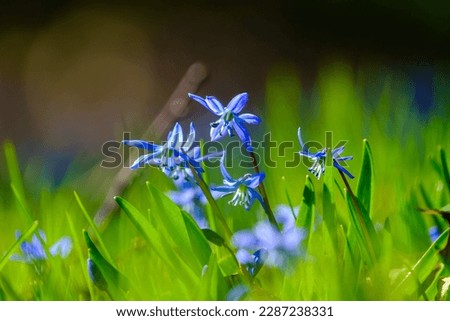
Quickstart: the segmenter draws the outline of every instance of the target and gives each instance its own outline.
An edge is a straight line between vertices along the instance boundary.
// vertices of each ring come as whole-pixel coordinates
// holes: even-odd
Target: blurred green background
[[[121,138],[124,130],[137,139],[162,108],[186,70],[193,62],[203,61],[209,69],[209,77],[199,91],[199,95],[216,95],[223,103],[244,90],[251,96],[246,111],[263,116],[263,125],[250,128],[255,141],[269,130],[276,141],[293,141],[296,147],[275,159],[280,162],[291,159],[299,147],[296,136],[298,126],[302,127],[304,139],[325,142],[325,131],[333,131],[333,142],[349,140],[344,155],[355,155],[348,168],[356,177],[361,167],[361,140],[367,138],[372,148],[375,176],[373,223],[381,227],[390,217],[392,244],[386,244],[388,261],[380,270],[383,277],[369,292],[347,294],[347,288],[328,284],[337,280],[332,273],[324,279],[329,267],[326,256],[319,266],[299,277],[310,285],[321,284],[315,295],[320,299],[342,299],[417,298],[421,296],[392,294],[387,274],[413,266],[431,244],[427,231],[437,221],[418,212],[417,207],[440,208],[448,203],[449,195],[446,189],[439,157],[439,146],[450,153],[450,134],[448,127],[450,112],[449,4],[433,1],[425,3],[417,1],[317,1],[313,2],[269,1],[265,3],[233,1],[220,5],[211,1],[172,2],[168,4],[162,1],[107,2],[87,1],[18,1],[0,6],[0,95],[1,99],[0,140],[10,139],[16,147],[20,167],[16,167],[11,144],[5,148],[10,159],[8,170],[4,157],[0,158],[0,202],[1,230],[6,231],[0,240],[0,254],[14,242],[14,229],[28,229],[32,220],[39,220],[39,227],[46,231],[50,244],[63,235],[72,235],[76,247],[67,264],[57,264],[49,275],[50,285],[41,299],[95,299],[107,297],[94,289],[85,271],[86,247],[79,231],[90,226],[72,192],[77,192],[90,217],[99,209],[116,170],[100,168],[101,146],[106,141]],[[178,293],[179,280],[172,279],[126,216],[116,215],[102,236],[117,268],[141,287],[131,298],[169,299],[190,298],[189,291]],[[267,168],[262,165],[267,174],[266,185],[272,205],[286,204],[288,193],[294,206],[300,204],[307,170],[305,166]],[[122,195],[146,215],[152,205],[144,185],[147,180],[165,193],[173,184],[156,169],[141,170]],[[32,290],[33,278],[27,266],[8,261],[0,281],[8,299],[37,299]],[[268,269],[262,271],[261,279],[268,292],[282,299],[311,299],[311,292],[289,288],[296,276],[284,276]],[[258,206],[249,213],[219,200],[233,230],[248,228],[263,215]],[[200,137],[207,138],[213,116],[195,104],[189,104],[193,114],[182,123],[195,120]],[[336,204],[342,221],[347,222],[344,201],[335,190]],[[228,288],[219,284],[215,293],[200,298],[223,298]],[[212,183],[221,183],[218,172],[208,171]],[[322,182],[313,181],[319,200],[322,195]],[[67,291],[60,290],[61,281],[67,286]]]
[[[213,94],[226,101],[238,92],[247,91],[251,96],[250,109],[263,109],[266,104],[266,84],[271,74],[283,69],[295,78],[293,83],[281,76],[276,79],[280,84],[301,89],[303,99],[316,96],[326,100],[336,94],[343,95],[342,87],[359,85],[364,101],[360,108],[373,108],[386,86],[397,92],[407,92],[412,102],[411,107],[420,110],[423,117],[433,112],[438,99],[444,100],[449,97],[435,94],[449,82],[449,53],[450,28],[448,22],[450,7],[449,2],[431,1],[377,1],[229,1],[222,3],[211,1],[36,1],[3,2],[0,6],[0,96],[1,100],[0,139],[11,138],[16,145],[22,162],[37,156],[44,160],[56,181],[63,176],[70,161],[81,153],[98,160],[102,143],[113,138],[119,139],[123,130],[143,131],[163,106],[190,64],[201,60],[209,67],[210,75],[199,94]],[[330,75],[325,93],[318,91],[317,83]],[[311,105],[302,115],[319,112]],[[195,117],[201,117],[205,111],[194,107]],[[343,75],[344,79],[332,79],[336,73]],[[400,81],[405,86],[395,87]]]

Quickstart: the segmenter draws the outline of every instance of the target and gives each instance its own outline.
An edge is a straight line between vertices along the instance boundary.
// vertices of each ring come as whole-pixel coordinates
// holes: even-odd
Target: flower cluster
[[[285,205],[277,206],[275,217],[282,227],[281,231],[277,229],[271,224],[267,220],[258,222],[252,229],[239,231],[234,234],[232,240],[233,245],[238,249],[236,256],[240,262],[247,265],[250,273],[253,275],[257,273],[259,268],[263,263],[283,269],[289,269],[290,263],[303,255],[301,243],[306,237],[306,233],[302,228],[298,228],[295,224],[296,218],[291,208]]]
[[[202,97],[189,93],[190,98],[199,103],[219,119],[210,123],[210,140],[216,141],[228,136],[238,136],[253,162],[254,172],[246,173],[235,179],[228,171],[225,165],[226,155],[220,152],[215,154],[202,156],[199,147],[194,145],[196,132],[193,123],[190,124],[190,130],[185,142],[181,125],[177,123],[167,137],[167,141],[160,145],[140,140],[124,140],[123,144],[144,149],[146,153],[138,158],[130,168],[135,169],[146,164],[160,169],[169,177],[175,180],[177,191],[171,191],[168,195],[178,205],[193,216],[201,228],[209,227],[202,210],[207,201],[210,202],[229,239],[237,249],[236,258],[240,263],[245,265],[249,273],[254,277],[264,264],[269,266],[287,270],[304,254],[301,244],[306,235],[305,230],[296,226],[296,215],[290,207],[278,206],[275,215],[272,212],[264,186],[265,173],[260,171],[252,147],[252,139],[246,125],[259,125],[262,119],[251,113],[241,113],[248,101],[248,93],[237,94],[225,107],[215,96]],[[253,228],[232,233],[214,200],[222,197],[231,197],[228,203],[234,206],[243,206],[247,211],[251,209],[256,200],[260,203],[269,220],[258,221]],[[333,166],[349,177],[354,178],[343,166],[343,162],[351,160],[353,156],[340,156],[344,150],[343,146],[334,149],[330,152],[324,148],[315,153],[311,152],[303,142],[300,128],[298,128],[298,138],[301,146],[300,155],[309,159],[312,163],[308,170],[319,179],[323,175],[328,154],[332,158]],[[201,164],[205,159],[221,156],[220,169],[224,184],[208,186],[202,176],[204,172]]]
[[[42,263],[48,259],[47,252],[45,245],[47,241],[45,233],[40,229],[37,234],[33,234],[31,242],[24,241],[20,245],[21,254],[13,254],[10,259],[10,260],[24,263],[34,265],[36,269],[36,272],[41,273],[42,271]],[[70,237],[65,236],[61,238],[51,246],[49,247],[48,252],[52,257],[57,257],[66,258],[70,253],[72,249],[72,241]],[[22,235],[20,231],[16,231],[16,239],[19,239]]]

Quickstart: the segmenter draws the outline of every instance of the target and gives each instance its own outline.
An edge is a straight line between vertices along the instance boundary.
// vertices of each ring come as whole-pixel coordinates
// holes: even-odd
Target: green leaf
[[[148,182],[145,182],[150,193],[151,199],[151,207],[152,215],[159,215],[160,217],[166,232],[174,242],[176,246],[180,248],[180,253],[185,253],[187,254],[192,252],[189,237],[183,217],[180,208],[165,195]]]
[[[345,192],[347,204],[351,220],[351,224],[349,228],[349,232],[352,237],[355,237],[362,256],[365,262],[370,265],[374,264],[377,256],[376,252],[378,248],[375,230],[371,221],[365,209],[361,207],[357,199],[353,199],[350,191],[346,190]],[[354,232],[354,236],[350,233]]]
[[[304,228],[308,234],[305,244],[306,251],[307,250],[311,239],[313,230],[314,222],[315,200],[315,195],[314,186],[310,177],[307,174],[306,178],[304,190],[299,212],[296,222],[296,226]]]
[[[449,232],[449,228],[447,228],[430,246],[424,253],[401,281],[396,288],[396,291],[402,289],[403,294],[404,293],[413,289],[415,284],[423,282],[433,271],[436,265],[439,260],[439,253],[445,246],[448,240]]]
[[[176,275],[185,283],[188,283],[187,289],[188,288],[198,283],[198,277],[186,263],[181,259],[179,255],[174,254],[174,253],[161,238],[161,233],[153,227],[143,214],[127,201],[120,197],[116,196],[115,200],[126,214],[134,225],[142,234],[151,248],[171,270]]]
[[[28,207],[26,200],[26,196],[20,168],[19,167],[16,150],[12,142],[6,141],[3,146],[9,178],[10,178],[10,184],[14,195],[18,204],[19,213],[23,216],[27,223],[33,222],[31,215],[30,209]]]
[[[210,229],[206,228],[205,227],[202,231],[207,240],[218,246],[223,246],[225,243],[224,239],[218,234],[214,231]]]
[[[0,271],[2,270],[10,258],[20,245],[23,242],[31,236],[37,228],[38,224],[38,222],[36,221],[32,223],[32,224],[8,249],[0,261]]]
[[[372,204],[374,192],[374,178],[373,159],[370,147],[368,142],[365,138],[363,141],[363,154],[362,165],[360,173],[357,187],[357,191],[356,195],[362,207],[367,213],[369,217],[371,217],[372,209]]]
[[[99,245],[105,256],[107,260],[112,261],[112,258],[107,249],[97,228],[97,227],[89,215],[81,200],[78,195],[76,191],[73,191],[74,195],[77,202],[84,216],[88,222],[95,236],[98,241]]]
[[[224,277],[228,276],[235,275],[239,273],[239,266],[236,261],[236,260],[233,256],[229,255],[220,259],[218,263],[220,269]]]
[[[190,239],[190,243],[193,251],[203,267],[205,265],[208,263],[211,252],[208,241],[202,231],[194,220],[191,215],[183,211],[182,210],[182,215],[185,222],[187,231]]]
[[[450,191],[450,175],[448,165],[446,158],[446,154],[443,148],[441,146],[440,148],[440,157],[443,170],[443,174],[445,183]]]
[[[83,229],[83,235],[88,248],[89,257],[95,264],[96,268],[98,268],[97,272],[106,280],[107,286],[110,289],[114,289],[116,293],[119,288],[125,291],[127,290],[126,283],[126,278],[117,270],[115,266],[106,259],[104,257],[98,249],[90,237],[87,231]]]

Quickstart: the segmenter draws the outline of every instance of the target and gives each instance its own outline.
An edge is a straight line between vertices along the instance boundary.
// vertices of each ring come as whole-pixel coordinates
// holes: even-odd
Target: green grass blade
[[[202,231],[198,226],[194,220],[191,215],[183,211],[181,211],[185,223],[188,234],[190,239],[190,243],[193,251],[196,255],[202,265],[203,266],[207,264],[209,260],[211,254],[211,250],[209,246],[208,241]]]
[[[298,216],[296,221],[296,225],[303,228],[307,231],[308,235],[305,244],[305,248],[307,251],[311,239],[314,225],[315,205],[315,195],[314,186],[310,177],[307,174],[302,199]]]
[[[373,159],[371,150],[368,141],[364,138],[363,145],[363,155],[362,164],[357,187],[357,191],[356,195],[362,206],[371,218],[372,215],[372,206],[374,191],[374,178]]]
[[[5,157],[7,169],[10,180],[10,184],[14,194],[18,203],[19,211],[23,216],[27,223],[33,222],[26,200],[26,197],[24,185],[21,173],[18,162],[16,150],[13,143],[9,141],[6,141],[3,146]]]
[[[171,237],[182,253],[190,253],[192,250],[190,246],[190,242],[188,233],[180,208],[165,195],[148,182],[146,184],[150,194],[151,200],[151,210],[154,215],[159,215],[167,233]]]
[[[99,232],[96,225],[95,224],[89,215],[81,200],[78,195],[76,191],[73,191],[74,195],[77,202],[84,216],[88,222],[99,244],[99,245],[107,260],[112,261],[113,261],[111,256],[105,245]]]
[[[16,240],[8,249],[0,261],[0,271],[2,270],[10,258],[20,245],[23,242],[31,236],[37,228],[38,224],[38,222],[36,221],[32,223],[32,224],[21,236],[21,237]]]
[[[114,199],[126,214],[131,221],[144,237],[151,248],[169,268],[173,271],[175,275],[179,276],[180,280],[188,284],[187,288],[189,289],[189,286],[194,286],[198,281],[198,277],[184,261],[175,253],[172,250],[168,244],[162,240],[160,232],[152,226],[142,213],[123,198],[116,196]]]
[[[443,148],[441,146],[440,148],[440,157],[443,170],[443,174],[445,183],[447,185],[449,192],[450,190],[450,175],[447,161],[446,156],[446,154]]]
[[[359,206],[359,212],[355,205],[349,191],[346,190],[346,199],[351,221],[350,229],[353,229],[354,235],[357,242],[363,258],[366,263],[370,265],[374,265],[376,258],[376,237],[375,230],[371,221],[364,209]],[[350,231],[351,236],[352,231]]]
[[[422,282],[432,273],[436,265],[439,260],[439,253],[445,246],[448,241],[449,231],[448,227],[430,246],[419,259],[411,269],[402,280],[396,288],[396,291],[402,289],[402,293],[408,292],[408,289],[412,288],[413,290],[415,284]]]
[[[124,293],[128,290],[128,283],[125,277],[118,271],[116,267],[103,256],[94,243],[85,229],[83,232],[84,238],[88,248],[89,257],[94,263],[98,271],[94,271],[94,273],[101,273],[101,274],[106,282],[107,283],[108,291],[113,297],[115,299],[123,298]]]

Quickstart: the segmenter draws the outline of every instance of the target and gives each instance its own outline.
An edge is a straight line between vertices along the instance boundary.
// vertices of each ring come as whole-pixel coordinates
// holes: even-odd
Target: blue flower
[[[252,229],[239,231],[234,234],[232,238],[233,245],[238,249],[236,257],[242,264],[246,264],[249,271],[252,275],[256,275],[262,264],[287,270],[291,267],[291,262],[293,262],[304,254],[301,245],[306,236],[304,229],[298,228],[295,224],[295,217],[289,207],[285,206],[278,206],[275,212],[276,219],[282,227],[281,232],[277,229],[267,220],[258,222]]]
[[[255,189],[259,186],[265,177],[265,173],[250,174],[246,174],[238,179],[233,179],[228,172],[225,167],[224,162],[225,154],[224,154],[221,161],[220,168],[222,174],[224,178],[223,183],[225,184],[222,186],[211,187],[211,191],[219,192],[215,195],[220,198],[232,194],[234,194],[232,199],[228,202],[234,206],[243,205],[247,211],[249,210],[253,204],[255,200],[258,200],[264,207],[264,203],[261,197]]]
[[[325,167],[327,154],[327,148],[322,149],[315,153],[311,153],[308,149],[303,142],[301,135],[301,127],[298,130],[298,137],[301,148],[299,152],[300,155],[308,158],[312,161],[312,165],[307,170],[317,177],[319,180],[321,176],[325,171]],[[339,170],[344,173],[350,178],[355,178],[352,174],[339,163],[342,162],[353,159],[353,156],[345,156],[341,157],[340,155],[344,150],[344,145],[334,149],[331,153],[333,161],[333,166]]]
[[[248,151],[252,151],[250,136],[244,124],[249,124],[258,125],[262,120],[254,114],[246,113],[238,115],[246,104],[248,100],[248,94],[244,92],[233,97],[225,108],[214,96],[206,96],[205,98],[189,93],[189,97],[200,103],[207,109],[221,118],[211,124],[210,136],[212,141],[219,140],[228,134],[230,137],[234,136],[234,131],[246,147]]]
[[[39,236],[37,234],[33,234],[31,242],[27,242],[25,241],[21,243],[20,247],[22,254],[15,254],[11,256],[11,260],[25,263],[29,264],[33,264],[47,259],[47,254],[45,250],[44,244],[46,243],[46,235],[42,230],[38,230]],[[59,256],[65,258],[69,255],[72,249],[72,242],[71,238],[67,237],[62,237],[50,247],[48,251],[50,255],[54,257]],[[20,238],[21,234],[18,230],[16,233],[16,239]]]
[[[193,166],[199,173],[204,172],[199,163],[205,158],[200,158],[200,149],[198,146],[191,149],[195,139],[195,128],[192,122],[190,125],[190,131],[186,141],[183,141],[183,134],[182,129],[179,123],[176,123],[172,131],[170,131],[167,137],[167,141],[163,145],[159,145],[149,142],[141,140],[125,140],[121,142],[130,146],[141,148],[149,152],[149,153],[141,156],[131,165],[130,169],[135,169],[146,164],[158,167],[168,176],[174,179],[178,179],[189,168],[189,164]]]
[[[207,201],[206,198],[201,189],[196,183],[191,180],[183,179],[185,180],[179,179],[175,181],[175,183],[178,189],[177,191],[170,191],[168,194],[172,201],[181,207],[183,210],[192,215],[195,220],[200,228],[207,228],[208,226],[207,220],[206,220],[202,209],[202,205],[205,205]]]

